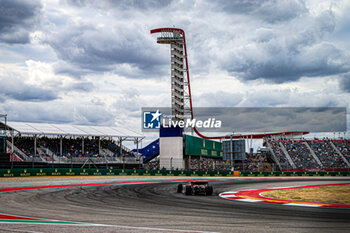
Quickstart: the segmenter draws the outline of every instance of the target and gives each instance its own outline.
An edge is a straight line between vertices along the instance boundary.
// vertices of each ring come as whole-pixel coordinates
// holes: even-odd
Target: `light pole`
[[[233,138],[234,132],[232,132],[232,134],[230,136],[230,152],[231,158],[230,156],[231,167],[231,171],[235,170],[234,169],[233,164],[234,166],[233,161]]]

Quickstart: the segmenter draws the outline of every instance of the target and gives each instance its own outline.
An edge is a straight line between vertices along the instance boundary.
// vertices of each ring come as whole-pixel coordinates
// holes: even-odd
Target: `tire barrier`
[[[333,172],[329,171],[307,172],[260,172],[218,171],[188,171],[154,170],[132,169],[99,169],[91,168],[93,169],[70,168],[29,168],[25,169],[0,169],[0,177],[21,177],[44,176],[114,176],[134,176],[132,175],[141,176],[196,176],[205,177],[226,176],[230,177],[239,176],[247,177],[252,176],[256,177],[257,176],[265,177],[268,176],[300,176],[350,176],[350,172],[345,171]]]

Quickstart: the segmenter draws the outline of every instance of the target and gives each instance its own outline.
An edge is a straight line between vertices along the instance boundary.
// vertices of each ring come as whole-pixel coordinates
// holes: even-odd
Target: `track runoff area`
[[[279,200],[265,196],[268,191],[317,187],[344,186],[350,185],[350,179],[345,177],[265,177],[249,178],[239,177],[235,178],[161,177],[60,177],[4,178],[0,179],[0,232],[231,232],[235,231],[242,232],[345,232],[349,230],[350,224],[350,205],[333,203],[314,203],[309,201]],[[215,188],[212,196],[198,195],[185,195],[176,191],[177,184],[195,180],[206,180]]]

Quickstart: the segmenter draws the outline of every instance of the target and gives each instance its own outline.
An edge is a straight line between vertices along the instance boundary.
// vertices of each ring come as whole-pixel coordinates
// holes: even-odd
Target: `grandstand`
[[[316,138],[311,140],[309,139],[268,139],[266,142],[270,150],[272,156],[281,169],[287,171],[322,170],[335,170],[340,171],[345,170],[349,170],[350,166],[349,160],[350,140],[346,139],[339,139],[335,140],[325,139],[318,139]]]
[[[266,171],[273,171],[277,168],[273,168],[276,167],[270,162],[269,161],[266,153],[250,153],[252,154],[247,154],[246,159],[244,160],[242,165],[240,169],[239,165],[238,165],[236,170],[245,171],[257,172]]]
[[[332,140],[332,142],[339,151],[336,151],[340,154],[341,154],[346,157],[347,161],[350,161],[350,140],[347,140],[342,139],[338,140]]]
[[[101,165],[109,167],[121,167],[129,166],[138,167],[142,166],[142,158],[138,152],[138,146],[144,136],[122,127],[91,126],[81,125],[54,124],[21,122],[7,122],[7,124],[0,122],[0,128],[6,129],[7,138],[6,143],[7,151],[10,155],[9,161],[14,162],[30,162],[34,168],[36,162],[43,166],[61,166],[80,167],[93,164],[95,166]],[[131,141],[135,143],[137,148],[135,153],[123,145],[123,141]]]
[[[2,167],[6,166],[5,159],[13,164],[21,164],[27,167],[82,167],[89,165],[100,167],[129,168],[161,169],[159,157],[159,138],[143,148],[137,147],[144,136],[122,127],[92,126],[19,122],[7,122],[6,127],[4,122],[0,122],[0,128],[4,133],[6,128],[5,145],[8,155],[1,155]],[[267,134],[261,136],[266,147],[264,153],[246,153],[244,160],[234,161],[234,169],[244,171],[304,171],[308,170],[315,171],[323,170],[328,171],[334,170],[339,171],[350,170],[350,139],[305,139],[301,137],[296,140],[292,134]],[[184,145],[186,169],[207,171],[218,170],[231,170],[232,166],[228,160],[223,160],[220,143],[215,147],[213,142],[207,141],[203,144],[203,139],[198,139],[185,135],[184,140],[188,142]],[[122,144],[126,141],[133,141],[136,145],[136,149],[131,150]],[[189,143],[191,138],[198,141],[199,148],[193,147],[194,143]],[[216,148],[217,152],[212,149]]]
[[[286,155],[283,151],[280,144],[279,145],[279,141],[268,141],[267,144],[271,151],[272,156],[273,154],[274,159],[280,168],[281,169],[287,169],[291,167],[291,165],[288,161]]]

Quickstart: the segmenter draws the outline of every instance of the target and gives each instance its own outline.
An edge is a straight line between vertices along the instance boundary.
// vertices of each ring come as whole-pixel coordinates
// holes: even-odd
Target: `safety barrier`
[[[120,176],[130,176],[134,175],[141,176],[240,176],[238,171],[231,172],[233,171],[188,171],[154,170],[132,169],[99,169],[91,168],[93,169],[67,168],[29,168],[27,169],[0,169],[0,177],[19,177],[42,176],[99,176],[103,175]]]
[[[240,172],[240,176],[350,176],[350,172],[346,171],[293,171],[295,172],[287,171],[283,171],[281,172]]]
[[[0,177],[21,177],[44,176],[110,176],[134,176],[132,175],[141,176],[192,176],[205,177],[226,176],[230,177],[239,176],[247,177],[254,176],[254,177],[259,176],[263,177],[270,176],[350,176],[350,172],[345,171],[333,172],[329,171],[307,172],[260,172],[218,171],[188,171],[154,170],[132,169],[99,169],[91,168],[93,169],[69,168],[29,168],[27,169],[0,169]]]

